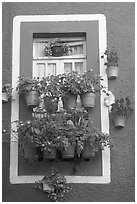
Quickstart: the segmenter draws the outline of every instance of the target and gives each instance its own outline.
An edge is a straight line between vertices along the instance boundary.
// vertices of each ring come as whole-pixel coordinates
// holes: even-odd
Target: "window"
[[[86,37],[64,37],[59,38],[61,42],[65,44],[67,43],[70,47],[71,51],[67,55],[59,57],[50,56],[46,56],[44,46],[49,42],[55,39],[56,38],[36,38],[36,34],[35,37],[33,41],[33,76],[42,78],[40,77],[51,75],[51,74],[56,75],[62,73],[69,73],[73,71],[77,71],[78,73],[82,75],[86,69]],[[59,36],[59,33],[55,35]],[[67,34],[64,34],[64,36],[67,36]],[[70,34],[73,36],[73,33]]]
[[[106,48],[106,21],[104,15],[66,15],[60,16],[56,15],[54,16],[16,16],[13,23],[13,53],[12,76],[13,96],[16,100],[12,102],[12,108],[11,121],[28,119],[32,114],[32,112],[25,108],[24,101],[19,99],[16,89],[16,84],[19,76],[26,75],[31,77],[36,76],[42,77],[51,74],[56,74],[65,72],[67,73],[73,70],[79,71],[81,75],[85,70],[94,69],[95,74],[99,74],[104,77],[103,85],[107,88],[107,77],[105,71],[104,66],[100,60],[102,54]],[[110,182],[110,153],[107,147],[98,157],[93,159],[92,163],[88,163],[81,168],[81,172],[76,176],[66,172],[69,171],[70,165],[63,164],[66,178],[69,183],[106,183]],[[11,183],[33,183],[44,175],[44,168],[48,165],[42,163],[36,166],[28,167],[27,164],[20,160],[20,156],[18,154],[18,145],[15,139],[11,135],[10,158],[10,179]],[[55,36],[59,37],[66,42],[68,39],[72,50],[71,55],[57,58],[50,58],[44,55],[43,46],[47,39],[56,37]],[[109,125],[108,110],[103,104],[104,95],[102,94],[98,98],[96,107],[92,113],[94,115],[95,125],[104,132],[109,132]]]

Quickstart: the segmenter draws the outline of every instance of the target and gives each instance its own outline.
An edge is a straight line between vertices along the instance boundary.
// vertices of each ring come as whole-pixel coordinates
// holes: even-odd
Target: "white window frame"
[[[12,40],[13,45],[12,66],[12,85],[13,89],[12,93],[15,100],[12,101],[11,116],[11,122],[15,121],[19,119],[19,98],[18,94],[16,90],[17,81],[20,74],[20,28],[21,22],[44,22],[48,21],[50,22],[73,21],[71,22],[78,21],[98,21],[99,29],[99,49],[100,71],[100,75],[105,79],[100,83],[106,87],[108,87],[107,75],[106,75],[104,63],[101,59],[102,52],[103,54],[106,49],[107,45],[106,34],[106,17],[101,14],[78,14],[74,15],[42,15],[22,16],[18,16],[14,17],[13,22],[13,42]],[[103,184],[111,182],[110,173],[110,149],[106,147],[102,152],[102,176],[66,176],[67,182],[70,183],[94,183],[99,184],[97,183]],[[15,138],[11,134],[10,147],[10,182],[13,184],[29,183],[33,183],[38,180],[42,178],[44,175],[39,176],[35,175],[31,175],[19,176],[18,173],[18,144]],[[104,101],[105,93],[102,93],[100,97],[101,113],[101,131],[104,132],[109,133],[109,121],[108,108],[104,105]],[[12,123],[12,128],[16,130],[16,126]]]

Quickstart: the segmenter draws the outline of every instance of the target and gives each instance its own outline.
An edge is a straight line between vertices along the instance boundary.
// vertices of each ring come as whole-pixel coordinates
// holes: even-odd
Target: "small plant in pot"
[[[41,190],[42,190],[47,193],[49,198],[50,198],[54,201],[56,202],[60,202],[63,201],[66,194],[67,193],[70,191],[70,187],[68,185],[65,177],[59,173],[58,172],[57,170],[52,168],[52,169],[48,171],[44,177],[40,180],[35,182],[35,187]]]
[[[115,127],[119,128],[123,128],[125,124],[126,117],[130,115],[132,113],[133,109],[131,107],[131,102],[129,98],[130,97],[125,97],[127,98],[123,98],[117,99],[116,98],[115,103],[112,104],[111,114],[113,118],[114,124]]]
[[[24,122],[20,121],[16,121],[16,130],[12,130],[12,135],[17,137],[18,138],[19,148],[21,155],[26,159],[30,161],[34,160],[38,160],[37,147],[41,146],[40,137],[41,139],[41,130],[40,130],[42,125],[40,121],[37,119],[33,119],[31,120],[27,120]]]
[[[87,71],[82,77],[81,75],[80,86],[80,93],[82,94],[80,94],[82,106],[85,108],[93,108],[95,105],[96,96],[96,92],[100,92],[100,91],[102,87],[101,85],[100,87],[100,80],[104,80],[100,77],[102,76],[95,75],[94,77],[93,72],[94,71],[91,70]]]
[[[47,78],[42,78],[40,82],[41,86],[41,90],[42,94],[41,96],[42,96],[44,100],[44,104],[45,108],[49,114],[50,112],[51,114],[56,112],[58,108],[58,103],[60,95],[60,88],[59,79],[59,75],[56,76],[52,75],[50,76],[45,77]]]
[[[95,128],[90,132],[89,133],[89,134],[85,141],[84,146],[82,153],[82,158],[85,159],[89,159],[95,156],[98,151],[99,153],[99,151],[104,149],[105,146],[110,147],[110,138],[109,134],[105,133],[103,133]]]
[[[80,90],[79,86],[80,82],[80,75],[78,73],[74,72],[68,74],[64,74],[60,75],[60,91],[63,103],[64,110],[65,109],[67,109],[71,107],[74,108],[76,107],[76,103],[78,94],[80,94]]]
[[[118,61],[119,59],[117,53],[114,49],[114,48],[110,50],[106,50],[104,54],[104,55],[101,56],[102,59],[103,57],[105,61],[104,65],[108,66],[107,67],[106,71],[107,73],[108,79],[116,79],[118,75],[119,70],[118,65]]]
[[[2,88],[2,102],[9,102],[7,101],[11,98],[12,92],[12,87],[10,83],[5,84]]]
[[[45,54],[46,56],[50,56],[59,57],[64,55],[68,55],[71,50],[70,46],[68,45],[70,44],[64,43],[63,44],[59,38],[54,39],[56,40],[50,41],[46,44],[45,45]]]
[[[39,78],[34,78],[32,79],[28,77],[19,77],[18,86],[17,84],[16,90],[17,90],[19,95],[23,94],[25,97],[26,102],[27,106],[32,108],[38,106],[39,102],[39,98],[41,90],[41,86],[39,80]]]
[[[43,158],[47,160],[48,158],[48,160],[52,160],[56,159],[57,148],[56,137],[57,139],[56,126],[56,122],[52,120],[53,119],[49,116],[51,115],[47,115],[47,117],[45,118],[43,118],[44,124],[43,122],[42,133],[42,138],[41,142],[42,140],[43,152]]]

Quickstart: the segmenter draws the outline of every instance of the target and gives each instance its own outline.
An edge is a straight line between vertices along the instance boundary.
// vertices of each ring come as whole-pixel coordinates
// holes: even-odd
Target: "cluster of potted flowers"
[[[61,153],[61,159],[72,159],[76,157],[80,158],[81,157],[85,159],[90,158],[95,155],[95,153],[101,150],[105,146],[109,146],[109,138],[108,134],[103,133],[97,130],[91,123],[91,119],[88,113],[85,109],[79,110],[79,111],[73,108],[51,114],[47,113],[44,117],[40,118],[36,118],[34,117],[30,120],[17,122],[17,130],[12,132],[14,135],[18,134],[18,139],[20,147],[22,153],[25,158],[31,160],[39,158],[38,151],[38,147],[43,155],[43,159],[56,159],[57,155],[57,151]]]
[[[92,70],[88,71],[83,75],[81,77],[78,73],[74,72],[67,74],[60,74],[56,76],[51,75],[41,79],[37,78],[31,79],[27,77],[20,77],[18,82],[17,89],[19,95],[24,94],[26,101],[27,106],[33,108],[39,105],[40,101],[40,96],[43,97],[44,103],[46,108],[51,112],[56,112],[60,96],[63,102],[63,106],[65,109],[70,107],[70,106],[74,108],[76,107],[77,96],[80,95],[82,104],[83,107],[88,108],[93,108],[95,104],[96,92],[100,91],[102,87],[100,84],[100,80],[103,80],[100,76],[96,75],[95,77]]]

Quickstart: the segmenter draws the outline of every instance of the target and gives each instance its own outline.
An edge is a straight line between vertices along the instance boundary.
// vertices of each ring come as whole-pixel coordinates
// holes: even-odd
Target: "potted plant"
[[[74,108],[76,107],[76,103],[78,94],[80,94],[80,90],[79,86],[80,82],[80,75],[78,73],[74,72],[68,74],[64,74],[60,75],[59,80],[60,78],[59,84],[60,82],[60,91],[63,103],[63,105],[64,109],[68,109],[70,107]]]
[[[2,87],[2,102],[8,102],[8,101],[11,96],[12,92],[12,88],[11,84],[8,83],[6,84]]]
[[[39,124],[38,120],[34,119],[32,120],[26,120],[25,122],[19,121],[15,121],[16,125],[16,130],[12,130],[12,135],[17,138],[18,138],[19,148],[21,155],[26,159],[30,161],[38,159],[37,148],[39,145],[39,143],[37,139],[38,138],[40,137],[40,131]]]
[[[16,90],[17,90],[19,95],[23,94],[25,97],[26,103],[28,107],[32,107],[32,108],[37,106],[39,103],[39,97],[41,89],[40,82],[39,83],[39,78],[36,78],[32,79],[28,77],[19,77],[18,86],[17,84]]]
[[[118,65],[118,59],[119,61],[117,53],[114,49],[114,48],[110,50],[106,50],[104,54],[104,55],[101,56],[103,59],[104,57],[105,63],[103,64],[107,66],[106,72],[107,72],[108,79],[113,79],[117,78],[119,70]]]
[[[89,134],[84,143],[84,147],[82,153],[82,155],[81,153],[83,159],[90,159],[90,158],[95,156],[95,154],[101,150],[103,150],[105,146],[109,147],[110,146],[110,142],[109,135],[107,133],[103,133],[100,131],[96,130],[96,128],[93,128],[93,129]]]
[[[64,55],[68,55],[71,50],[69,44],[65,43],[62,43],[60,39],[59,38],[55,38],[57,39],[50,41],[46,44],[45,45],[45,54],[49,56],[59,57]]]
[[[57,148],[56,139],[57,135],[56,130],[56,123],[49,114],[48,116],[47,114],[46,118],[43,118],[44,124],[43,122],[42,133],[42,137],[43,143],[42,141],[43,149],[43,158],[47,160],[48,158],[48,160],[52,160],[56,159]]]
[[[51,76],[47,76],[45,79],[44,77],[40,80],[41,88],[42,95],[41,96],[43,97],[45,109],[46,109],[48,113],[55,113],[57,111],[58,107],[58,103],[60,95],[60,88],[59,79],[59,75],[56,76],[52,75]]]
[[[126,117],[130,115],[133,110],[130,106],[131,104],[131,102],[129,98],[128,97],[124,98],[117,99],[114,101],[116,102],[111,105],[112,107],[111,112],[113,119],[115,128],[116,127],[122,127],[120,128],[124,127],[125,123]]]
[[[93,70],[91,70],[87,71],[82,77],[81,75],[80,86],[80,93],[82,94],[80,94],[82,106],[85,108],[93,108],[95,104],[96,95],[95,93],[100,91],[102,87],[99,82],[101,81],[99,80],[104,80],[99,76],[97,75],[93,76]]]
[[[65,194],[69,192],[70,189],[68,185],[67,184],[66,178],[62,175],[58,173],[58,171],[52,168],[50,171],[48,171],[46,175],[40,180],[36,182],[35,183],[35,187],[39,189],[44,191],[44,192],[48,193],[48,197],[52,199],[52,200],[57,202],[62,201],[63,201]]]

